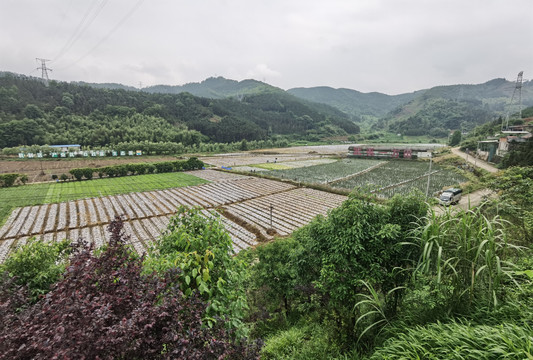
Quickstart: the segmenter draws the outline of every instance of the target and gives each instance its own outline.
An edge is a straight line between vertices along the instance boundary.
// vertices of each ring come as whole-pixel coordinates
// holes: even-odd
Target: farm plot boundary
[[[194,171],[186,173],[169,173],[140,175],[116,178],[95,179],[87,181],[75,182],[31,184],[16,187],[6,188],[0,188],[0,226],[4,223],[11,212],[14,208],[32,205],[38,205],[50,203],[57,203],[70,200],[76,200],[86,198],[102,196],[163,189],[202,184],[210,181],[196,176]]]
[[[0,261],[3,261],[10,251],[24,243],[28,238],[34,236],[49,241],[60,240],[65,237],[76,239],[81,236],[86,239],[91,239],[99,246],[106,238],[104,230],[116,214],[124,216],[126,232],[132,236],[132,244],[139,253],[165,229],[169,218],[175,213],[178,206],[195,207],[204,208],[204,216],[212,216],[212,211],[218,210],[222,214],[220,218],[231,237],[236,251],[257,245],[259,241],[273,239],[272,233],[268,232],[268,227],[273,227],[278,235],[286,236],[299,227],[308,223],[318,214],[326,214],[328,210],[337,206],[344,201],[345,197],[311,189],[304,189],[282,182],[245,176],[240,176],[216,171],[206,172],[205,176],[214,179],[219,175],[220,181],[193,186],[124,194],[70,201],[59,203],[29,206],[15,209],[0,230]],[[270,226],[268,209],[272,204],[275,209],[272,220],[274,226]],[[289,203],[295,203],[290,210]]]

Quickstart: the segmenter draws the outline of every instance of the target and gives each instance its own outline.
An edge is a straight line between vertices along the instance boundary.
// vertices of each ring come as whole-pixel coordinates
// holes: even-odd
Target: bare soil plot
[[[274,153],[276,154],[249,152],[251,153],[231,154],[224,154],[224,156],[203,157],[199,159],[206,163],[218,167],[227,167],[242,166],[254,164],[273,163],[280,163],[290,161],[299,161],[317,158],[317,154],[293,153],[282,154]],[[277,149],[271,150],[276,151]],[[347,146],[346,151],[347,153]]]
[[[143,157],[132,157],[108,158],[77,158],[73,159],[65,158],[38,160],[30,159],[12,160],[0,159],[0,173],[19,173],[28,175],[28,182],[37,182],[50,181],[52,174],[60,175],[64,173],[68,175],[70,169],[76,168],[89,167],[97,168],[119,164],[143,162],[148,162],[171,161],[177,159],[173,156]],[[44,175],[40,174],[44,171]]]

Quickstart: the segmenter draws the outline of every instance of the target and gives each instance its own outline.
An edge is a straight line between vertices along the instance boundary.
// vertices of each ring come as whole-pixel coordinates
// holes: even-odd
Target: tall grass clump
[[[533,331],[529,325],[504,323],[496,326],[482,325],[474,325],[467,322],[458,321],[444,324],[439,322],[422,327],[418,326],[410,329],[406,332],[390,339],[372,355],[371,359],[385,359],[389,360],[402,359],[490,359],[533,359]]]
[[[447,211],[443,216],[436,216],[434,212],[430,215],[426,224],[417,235],[415,243],[420,249],[420,257],[413,273],[413,280],[416,288],[424,287],[434,301],[440,301],[439,308],[450,314],[465,314],[477,306],[497,307],[504,294],[504,288],[513,278],[514,265],[512,260],[520,248],[510,243],[505,230],[506,222],[498,216],[490,218],[483,213],[482,206],[471,210],[455,212]]]

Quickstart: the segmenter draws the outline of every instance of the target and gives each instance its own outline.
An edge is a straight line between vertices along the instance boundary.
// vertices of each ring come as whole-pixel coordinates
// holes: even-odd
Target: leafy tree
[[[188,209],[180,206],[176,215],[172,218],[163,236],[158,239],[150,250],[145,261],[146,272],[154,271],[161,273],[178,265],[182,272],[176,276],[175,282],[183,293],[188,296],[198,292],[204,300],[208,301],[209,305],[205,314],[207,322],[212,325],[216,316],[227,320],[226,325],[232,329],[237,329],[239,337],[246,333],[246,329],[242,321],[247,307],[243,284],[246,274],[246,268],[243,261],[234,257],[232,241],[221,222],[212,215],[208,217],[204,216],[199,209]]]
[[[455,130],[453,134],[451,138],[450,137],[449,145],[452,146],[458,146],[461,141],[461,131],[459,130]]]
[[[355,330],[357,313],[353,311],[359,295],[367,290],[362,281],[368,282],[384,293],[402,284],[408,277],[408,273],[397,272],[397,268],[408,268],[411,263],[418,258],[418,253],[402,245],[416,227],[419,218],[426,214],[427,208],[422,196],[413,194],[409,196],[397,197],[388,204],[379,206],[366,200],[361,200],[351,197],[338,208],[329,212],[327,218],[319,216],[308,225],[295,232],[290,240],[285,240],[259,247],[256,251],[258,263],[253,266],[252,271],[256,293],[252,299],[260,307],[283,309],[287,312],[294,308],[298,309],[317,310],[335,323],[336,328],[346,330],[349,334]],[[385,311],[389,314],[395,314],[402,293],[398,292],[385,306]],[[255,300],[261,297],[271,299],[273,303],[264,305]]]
[[[70,252],[70,242],[66,240],[59,242],[47,243],[31,238],[28,242],[12,253],[0,267],[0,273],[6,272],[10,277],[14,278],[14,283],[21,286],[26,285],[33,302],[37,301],[38,298],[50,290],[50,286],[56,282],[64,272],[68,256]],[[7,286],[4,284],[0,284],[0,286]]]
[[[512,144],[510,151],[506,155],[502,161],[502,167],[507,168],[513,166],[533,166],[533,139],[531,138],[522,143]]]
[[[260,309],[267,308],[269,313],[274,313],[279,309],[283,308],[286,316],[292,309],[292,305],[291,301],[294,299],[296,291],[296,267],[295,260],[290,254],[301,245],[292,238],[280,239],[257,247],[253,255],[257,260],[251,268],[251,286],[252,290],[248,300],[253,303],[254,307]]]
[[[27,176],[25,175],[20,174],[16,173],[10,173],[6,174],[0,174],[0,187],[9,187],[13,186],[18,178],[20,178],[21,182],[25,183],[27,180]]]
[[[36,119],[43,118],[44,116],[44,112],[37,106],[33,104],[29,104],[25,107],[24,111],[24,115],[29,119]]]
[[[70,169],[69,172],[72,175],[77,179],[75,180],[81,181],[84,175],[84,169],[80,168],[76,168],[74,169]]]

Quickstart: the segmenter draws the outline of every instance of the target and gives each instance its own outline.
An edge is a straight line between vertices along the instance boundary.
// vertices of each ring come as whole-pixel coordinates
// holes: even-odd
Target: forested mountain
[[[439,86],[406,94],[391,96],[379,93],[361,93],[357,91],[346,89],[334,89],[326,87],[302,88],[295,88],[287,91],[294,95],[312,101],[328,104],[349,114],[357,114],[365,121],[365,125],[370,125],[375,129],[387,130],[408,135],[420,135],[443,136],[451,129],[471,129],[477,125],[491,120],[500,115],[506,113],[515,87],[515,82],[502,79],[494,79],[482,84]],[[522,101],[525,106],[533,105],[533,81],[525,81],[522,86]]]
[[[196,96],[217,99],[232,97],[241,97],[245,95],[270,92],[281,93],[285,93],[282,89],[274,87],[265,83],[256,80],[250,79],[239,81],[232,80],[221,77],[211,77],[199,83],[190,83],[183,85],[157,85],[143,88],[142,91],[154,93],[161,93],[176,94],[186,92]]]
[[[397,108],[381,119],[374,127],[409,135],[420,135],[443,136],[451,130],[471,130],[476,126],[493,120],[509,111],[517,111],[509,106],[515,87],[515,83],[501,79],[494,79],[483,84],[471,85],[438,86],[425,91],[407,103]],[[527,105],[533,105],[533,81],[525,81],[522,86],[522,104]]]
[[[413,100],[407,104],[394,110],[385,117],[379,120],[374,127],[378,129],[385,129],[395,133],[414,136],[421,135],[427,135],[435,137],[446,137],[450,132],[450,130],[471,130],[476,126],[485,123],[494,119],[495,113],[483,107],[481,101],[477,100],[453,100],[436,97],[421,97]]]
[[[416,97],[419,92],[409,93],[392,96],[376,92],[368,93],[364,93],[354,90],[342,88],[336,89],[330,87],[322,86],[321,87],[303,88],[295,88],[287,90],[290,94],[306,100],[330,105],[346,113],[368,122],[373,122],[399,106],[404,104]]]
[[[38,79],[4,73],[0,77],[0,148],[20,145],[41,144],[76,143],[97,146],[136,141],[165,141],[180,142],[187,146],[202,141],[226,142],[267,139],[272,136],[281,135],[305,139],[318,139],[325,136],[356,134],[360,128],[352,122],[347,115],[331,107],[307,102],[282,92],[267,92],[248,95],[237,98],[215,99],[196,97],[189,93],[167,94],[105,89],[53,81],[47,86]]]

